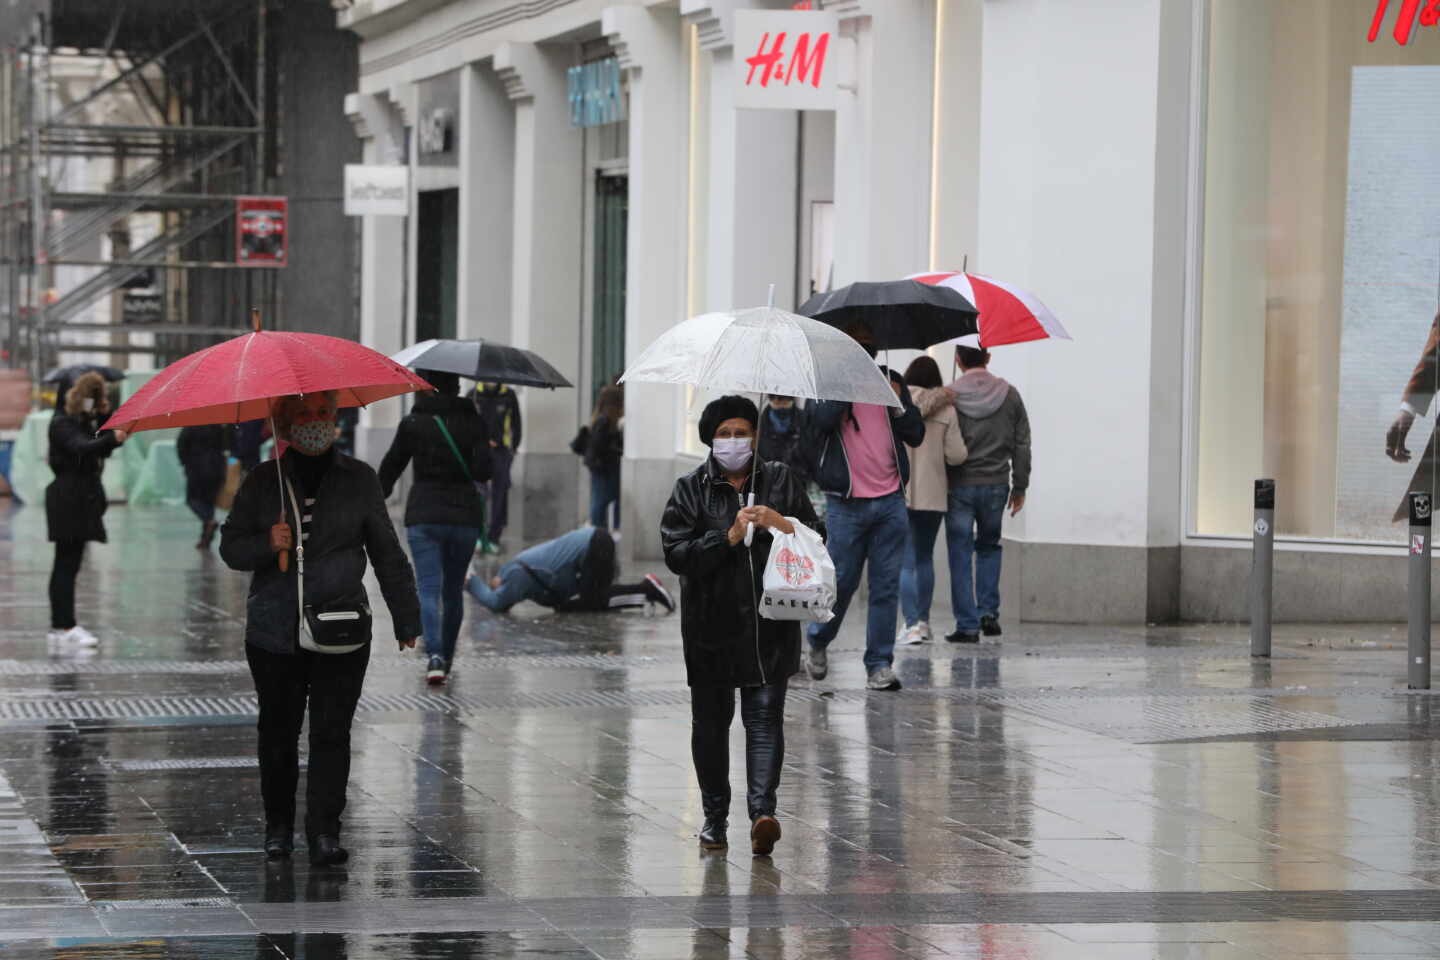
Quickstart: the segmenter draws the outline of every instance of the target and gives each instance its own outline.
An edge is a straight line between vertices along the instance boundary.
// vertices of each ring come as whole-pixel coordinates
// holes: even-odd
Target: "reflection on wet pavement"
[[[898,647],[901,694],[866,693],[857,633],[841,634],[826,684],[795,679],[787,710],[787,760],[779,798],[784,837],[773,858],[753,859],[742,844],[708,857],[698,851],[699,799],[689,761],[689,710],[675,616],[553,616],[531,607],[505,619],[471,608],[453,681],[440,693],[425,688],[421,660],[377,642],[354,735],[355,759],[343,834],[353,860],[342,870],[264,861],[254,748],[254,702],[240,635],[246,578],[192,547],[191,521],[177,510],[120,508],[110,514],[111,545],[92,548],[80,586],[81,620],[105,640],[95,656],[51,655],[44,643],[49,550],[40,514],[22,509],[0,520],[0,701],[0,945],[5,957],[610,958],[1237,958],[1440,955],[1440,833],[1434,697],[1404,691],[1404,634],[1393,628],[1281,629],[1273,662],[1251,664],[1242,629],[1011,627],[1001,645]],[[740,778],[740,724],[734,726],[732,777]]]

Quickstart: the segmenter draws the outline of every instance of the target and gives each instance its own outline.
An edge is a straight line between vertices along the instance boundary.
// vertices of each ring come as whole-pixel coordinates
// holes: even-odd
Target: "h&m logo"
[[[1407,46],[1413,33],[1417,17],[1421,26],[1432,27],[1440,22],[1440,0],[1401,0],[1393,32],[1394,37],[1398,44]],[[1377,4],[1368,35],[1369,42],[1375,42],[1381,29],[1390,4],[1390,0],[1377,0]]]

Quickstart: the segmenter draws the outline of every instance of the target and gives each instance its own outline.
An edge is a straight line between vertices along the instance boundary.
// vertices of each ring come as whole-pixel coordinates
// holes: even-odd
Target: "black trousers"
[[[597,528],[592,536],[590,545],[583,559],[579,574],[579,591],[577,595],[559,604],[555,609],[560,612],[597,612],[642,606],[646,603],[645,585],[643,581],[629,584],[615,584],[616,562],[614,541],[608,530]]]
[[[350,766],[350,730],[368,664],[369,645],[348,654],[319,654],[304,650],[291,655],[272,653],[247,644],[246,653],[259,702],[258,749],[262,796],[267,824],[294,825],[298,776],[298,742],[308,703],[310,726],[305,828],[306,836],[339,835]]]
[[[774,684],[740,687],[741,717],[746,735],[747,806],[750,819],[774,814],[784,752],[783,713],[788,681],[782,679]],[[701,792],[702,806],[707,819],[727,819],[731,796],[729,780],[729,729],[734,715],[735,687],[692,686],[692,756]]]
[[[54,558],[49,584],[49,597],[51,608],[51,628],[58,630],[67,630],[76,626],[75,607],[75,585],[84,555],[85,541],[59,541],[54,544]]]

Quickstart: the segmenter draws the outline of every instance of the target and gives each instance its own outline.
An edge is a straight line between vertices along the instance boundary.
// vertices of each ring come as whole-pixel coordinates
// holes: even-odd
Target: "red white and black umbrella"
[[[931,285],[948,287],[957,291],[978,309],[978,344],[986,348],[1045,339],[1072,339],[1058,319],[1037,297],[1010,284],[987,277],[962,272],[943,271],[912,274],[907,278]]]

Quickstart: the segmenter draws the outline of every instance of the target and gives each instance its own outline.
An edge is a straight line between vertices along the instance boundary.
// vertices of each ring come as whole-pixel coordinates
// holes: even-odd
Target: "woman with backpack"
[[[418,585],[427,660],[426,681],[434,686],[445,682],[453,662],[463,615],[465,578],[476,546],[484,531],[484,501],[476,486],[492,478],[492,459],[488,431],[473,404],[459,396],[458,376],[450,373],[418,370],[418,374],[436,388],[432,393],[417,395],[412,411],[401,422],[392,445],[383,458],[378,476],[387,499],[407,465],[413,461],[413,481],[408,496],[404,520]]]

